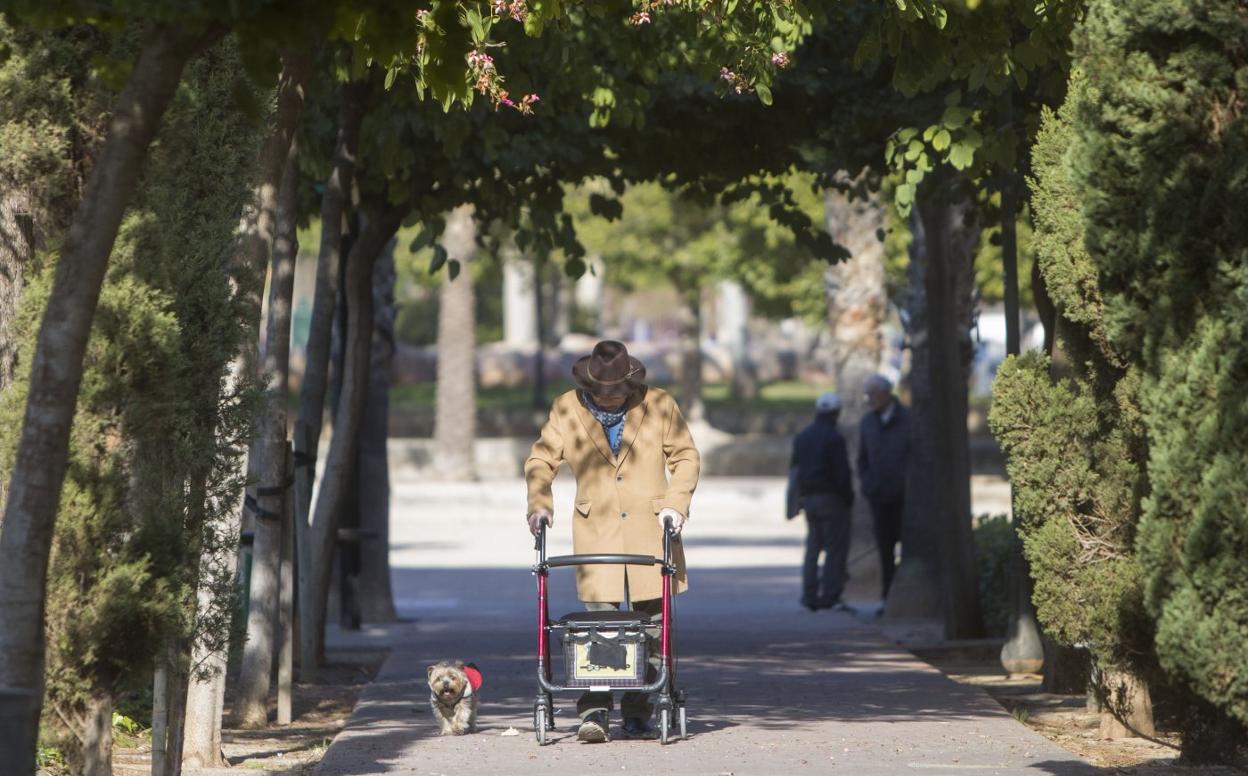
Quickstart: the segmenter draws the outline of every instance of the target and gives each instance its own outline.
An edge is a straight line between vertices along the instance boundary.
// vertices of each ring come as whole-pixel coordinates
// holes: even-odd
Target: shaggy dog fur
[[[476,732],[478,697],[471,684],[462,662],[442,661],[428,667],[428,682],[431,693],[430,699],[435,718],[440,722],[440,735],[459,735]]]

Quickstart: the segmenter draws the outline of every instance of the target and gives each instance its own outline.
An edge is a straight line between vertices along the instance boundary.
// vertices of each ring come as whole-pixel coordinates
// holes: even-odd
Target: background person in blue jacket
[[[839,395],[828,391],[817,398],[815,420],[795,436],[790,464],[800,506],[806,513],[808,531],[803,569],[802,605],[813,611],[826,608],[849,608],[840,600],[846,579],[846,565],[850,540],[851,510],[854,497],[852,478],[845,441],[838,429],[837,423],[842,405]],[[825,555],[821,576],[818,567],[820,554]]]
[[[871,507],[882,576],[882,599],[886,601],[895,571],[895,549],[901,540],[906,474],[910,441],[909,412],[893,395],[891,381],[876,374],[866,381],[864,388],[870,409],[864,416],[860,426],[860,441],[856,463],[857,472],[863,493]]]

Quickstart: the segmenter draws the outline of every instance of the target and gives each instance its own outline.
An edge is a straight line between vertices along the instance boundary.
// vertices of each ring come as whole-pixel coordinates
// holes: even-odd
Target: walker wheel
[[[547,742],[547,731],[548,727],[547,714],[545,707],[541,703],[535,704],[534,711],[534,729],[537,742],[539,746],[544,746]]]
[[[665,708],[660,711],[659,718],[659,723],[660,743],[665,746],[669,741],[669,734],[671,723],[670,710]]]
[[[680,738],[683,739],[687,738],[687,718],[685,706],[682,704],[679,708],[678,713],[678,717],[680,733]]]

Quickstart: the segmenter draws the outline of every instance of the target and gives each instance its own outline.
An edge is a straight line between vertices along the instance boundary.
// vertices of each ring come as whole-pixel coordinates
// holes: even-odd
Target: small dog
[[[441,661],[428,667],[428,682],[431,692],[430,700],[434,715],[440,725],[440,735],[462,735],[475,732],[479,699],[478,692],[482,682],[480,673],[474,665],[460,662]]]

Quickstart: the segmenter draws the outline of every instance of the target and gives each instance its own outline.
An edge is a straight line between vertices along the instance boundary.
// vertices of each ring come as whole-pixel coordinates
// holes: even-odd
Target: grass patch
[[[758,398],[748,400],[732,398],[728,383],[711,383],[704,386],[704,399],[709,409],[718,409],[794,412],[813,412],[814,399],[826,389],[817,385],[796,381],[779,381],[762,386]],[[522,410],[533,406],[533,387],[528,385],[513,387],[498,386],[477,389],[477,407],[483,410]],[[435,405],[436,387],[435,383],[400,384],[391,388],[390,399],[392,408],[398,411],[431,408]],[[550,402],[574,386],[569,382],[559,381],[548,385],[547,398]],[[658,385],[663,388],[679,395],[678,387],[671,385]]]

